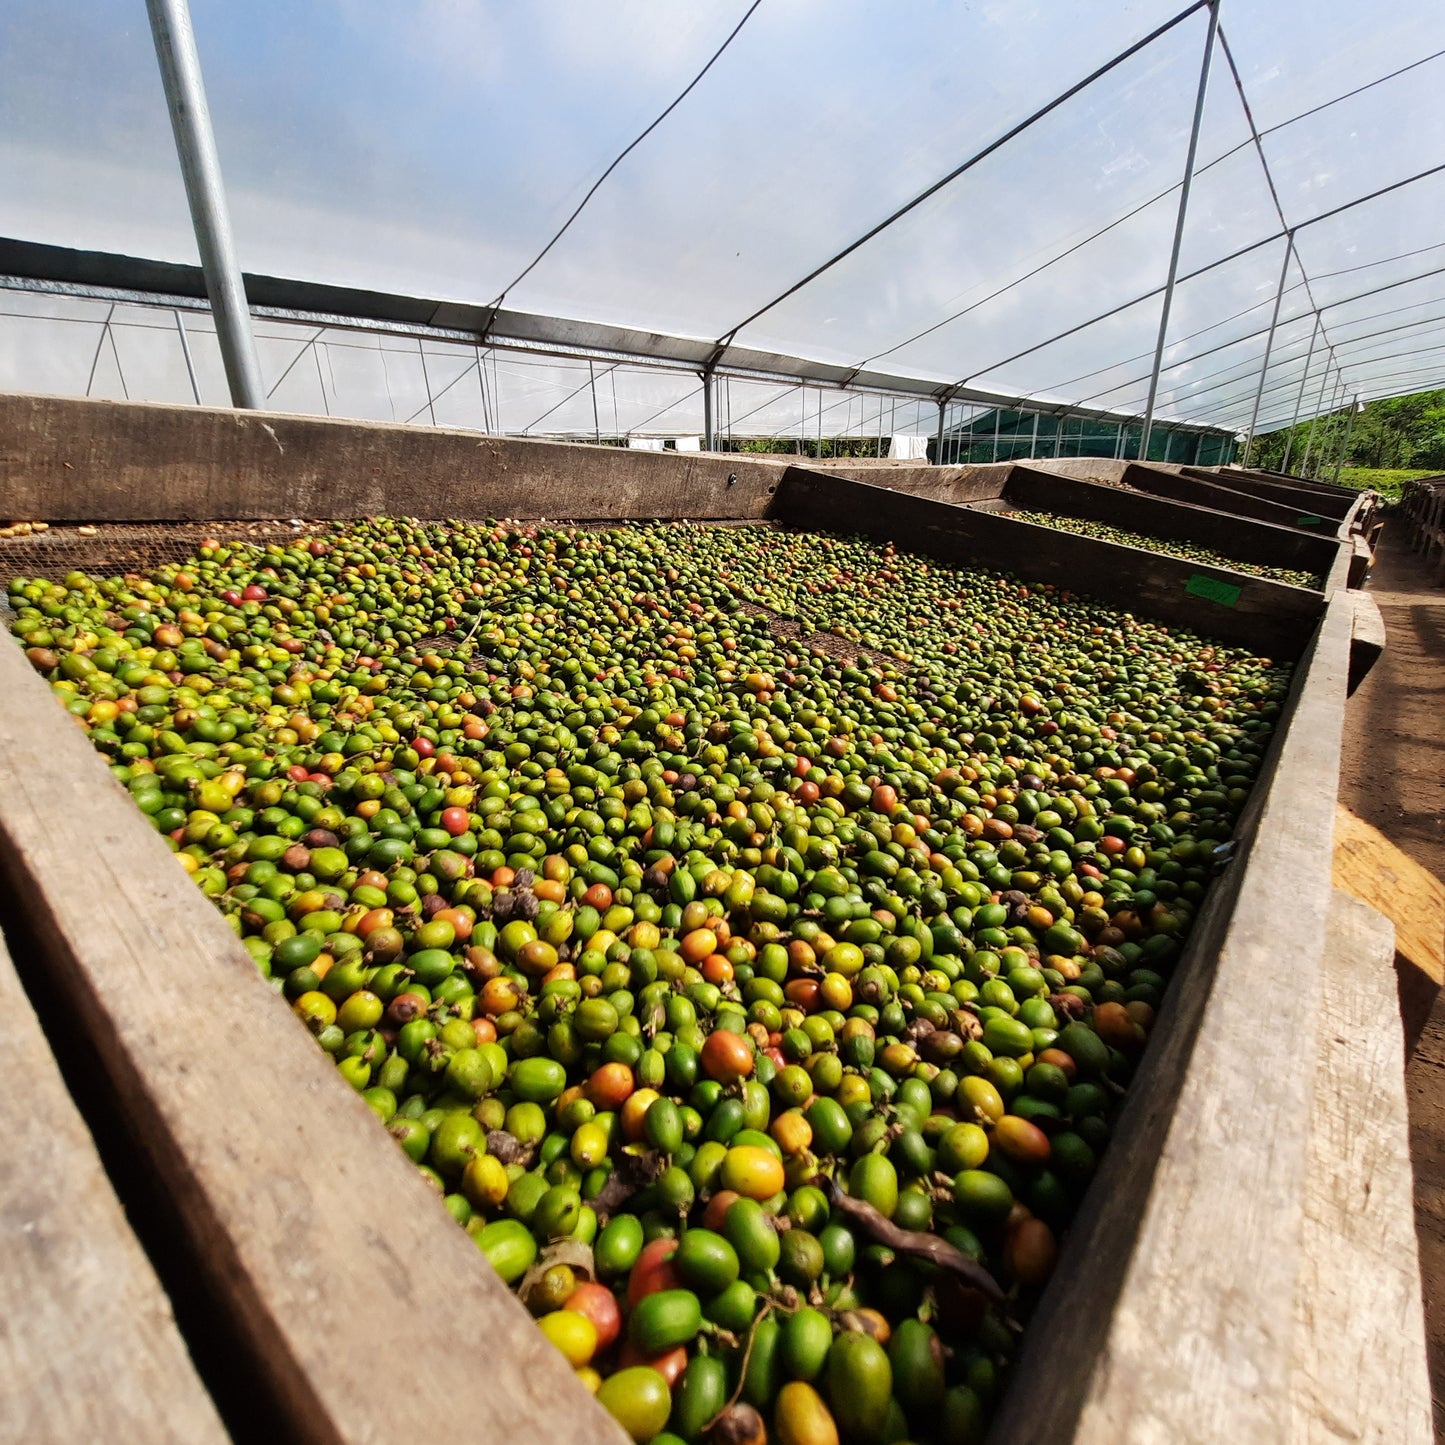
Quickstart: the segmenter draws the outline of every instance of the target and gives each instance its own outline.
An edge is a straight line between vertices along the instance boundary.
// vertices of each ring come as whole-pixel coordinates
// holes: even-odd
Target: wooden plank
[[[1300,507],[1254,496],[1224,484],[1217,474],[1206,479],[1152,466],[1131,463],[1124,472],[1124,484],[1142,491],[1289,527],[1299,528],[1299,516],[1320,514],[1303,511]],[[1338,525],[1328,518],[1308,529],[1311,535],[1330,537],[1337,533]]]
[[[1437,988],[1445,984],[1445,883],[1393,844],[1384,834],[1342,804],[1337,805],[1335,824],[1334,884],[1382,913],[1394,924],[1397,952],[1432,979]]]
[[[423,514],[465,518],[612,518],[757,520],[762,516],[786,463],[743,455],[659,452],[478,433],[459,429],[266,412],[266,416],[220,408],[0,393],[0,460],[5,516],[68,522],[348,518]]]
[[[1342,545],[1333,539],[1309,535],[1291,527],[1247,519],[1216,509],[1116,487],[1062,477],[1025,464],[1016,464],[1011,470],[1003,492],[1004,500],[1025,508],[1093,520],[1162,539],[1188,542],[1213,548],[1225,556],[1243,562],[1305,570],[1327,577]]]
[[[0,1440],[39,1445],[97,1438],[210,1445],[228,1438],[191,1362],[150,1262],[129,1228],[89,1132],[68,1091],[4,945],[0,938],[0,1015],[5,1021],[5,1064],[12,1085],[0,1158],[0,1399]]]
[[[1237,856],[1206,899],[1108,1151],[1073,1226],[1048,1294],[1023,1341],[1014,1376],[1043,1383],[1006,1396],[990,1437],[998,1441],[1183,1442],[1276,1445],[1288,1435],[1306,1150],[1304,1128],[1313,1097],[1314,1039],[1329,892],[1329,841],[1339,764],[1351,618],[1344,593],[1330,602],[1314,646],[1299,670],[1269,764],[1240,824]]]
[[[130,1129],[134,1147],[169,1195],[211,1307],[241,1343],[256,1391],[306,1439],[385,1443],[414,1437],[423,1396],[492,1438],[563,1444],[624,1439],[325,1055],[263,979],[219,914],[201,895],[15,646],[0,640],[0,694],[7,700],[0,735],[0,886],[27,900],[27,926],[44,955],[34,961],[71,1015],[64,1026],[87,1042]],[[73,831],[56,822],[85,818],[85,866],[78,866]],[[416,1368],[387,1368],[395,1345]]]
[[[1377,829],[1339,803],[1335,819],[1333,876],[1335,887],[1353,895],[1383,914],[1394,925],[1400,1011],[1404,1024],[1407,1052],[1413,1052],[1445,980],[1445,884],[1395,845]]]
[[[1317,1064],[1308,1131],[1301,1266],[1295,1297],[1299,1338],[1291,1386],[1292,1442],[1428,1442],[1434,1437],[1416,1232],[1402,1036],[1392,967],[1393,931],[1384,916],[1336,888],[1331,901],[1317,1028]]]
[[[1358,499],[1357,492],[1275,479],[1230,468],[1212,472],[1185,466],[1182,475],[1212,482],[1242,493],[1298,508],[1301,512],[1343,520]]]

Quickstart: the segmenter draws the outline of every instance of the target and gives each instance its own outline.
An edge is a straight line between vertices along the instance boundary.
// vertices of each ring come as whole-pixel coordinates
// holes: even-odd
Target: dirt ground
[[[1347,707],[1340,797],[1343,802],[1438,877],[1445,880],[1445,587],[1434,582],[1418,555],[1410,551],[1404,523],[1387,523],[1367,588],[1381,608],[1387,630],[1387,649]],[[1445,996],[1442,992],[1407,1067],[1417,1231],[1420,1251],[1437,1439],[1445,1439]]]

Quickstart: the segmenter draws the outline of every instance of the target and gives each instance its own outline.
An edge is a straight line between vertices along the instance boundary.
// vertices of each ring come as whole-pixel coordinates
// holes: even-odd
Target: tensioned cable
[[[633,434],[653,421],[691,399],[702,394],[704,388],[701,385],[670,402],[641,421],[628,428],[628,435]]]
[[[890,355],[941,329],[1031,279],[1134,217],[1179,189],[1179,183],[1175,183],[1112,220],[1091,234],[987,295],[904,340],[857,363],[853,368],[855,374],[873,362]],[[1196,179],[1252,144],[1257,147],[1282,225],[1286,224],[1261,146],[1261,137],[1281,130],[1301,119],[1340,103],[1426,63],[1445,55],[1444,49],[1267,129],[1263,132],[1257,131],[1233,58],[1226,45],[1226,52],[1251,131],[1251,137],[1231,147],[1195,171]],[[1316,279],[1341,273],[1329,272]]]
[[[1438,389],[1438,381],[1445,381],[1445,361],[1425,367],[1367,378],[1353,389],[1353,394],[1368,400],[1382,399],[1401,394],[1417,394]],[[1245,408],[1241,402],[1236,409],[1212,413],[1217,419],[1212,425],[1225,430],[1245,415]],[[1423,376],[1432,380],[1424,382],[1411,382],[1406,392],[1402,393],[1395,389],[1400,382]],[[1315,417],[1325,417],[1341,410],[1342,403],[1311,413]],[[1282,422],[1286,412],[1270,420]],[[1301,423],[1310,418],[1302,416]],[[1351,394],[1348,387],[1345,394]]]
[[[1317,272],[1314,278],[1317,282],[1364,270],[1371,269],[1432,251],[1445,248],[1445,241],[1358,265],[1325,272]]]
[[[1210,403],[1204,414],[1215,417],[1231,415],[1236,409],[1241,409],[1252,402],[1253,390]],[[1445,343],[1424,347],[1416,348],[1388,357],[1368,358],[1356,364],[1366,371],[1388,361],[1418,356],[1426,356],[1440,350],[1445,350]],[[1383,376],[1410,375],[1410,371],[1384,372],[1379,376],[1372,375],[1364,379],[1372,382],[1380,380]],[[1287,384],[1273,389],[1288,394],[1291,389]],[[1346,391],[1351,387],[1346,382]]]
[[[1426,279],[1445,271],[1444,266],[1324,303],[1318,310],[1324,311],[1353,303],[1414,282]],[[1136,362],[1148,360],[1153,353],[1146,351],[1076,376],[1062,383],[1036,389],[1031,395],[1065,392],[1080,383]],[[1178,339],[1175,346],[1199,338],[1209,332],[1271,304],[1271,300],[1266,298],[1231,315]],[[1351,318],[1338,323],[1338,327],[1347,327],[1372,321],[1402,311],[1415,310],[1413,305],[1372,313],[1368,316]],[[1144,376],[1121,381],[1114,386],[1080,400],[1080,404],[1148,379]],[[1431,246],[1373,263],[1366,267],[1346,268],[1347,270],[1368,269],[1399,259],[1439,248]],[[1209,351],[1195,354],[1170,364],[1165,370],[1172,371],[1188,365],[1220,348],[1213,348]],[[1261,329],[1238,336],[1234,341],[1245,341],[1263,333]],[[1312,313],[1306,312],[1281,324],[1287,326],[1304,319]],[[1301,281],[1286,289],[1286,296],[1303,286]],[[1445,298],[1430,298],[1424,304],[1433,304]],[[1342,271],[1328,274],[1333,275],[1346,274]],[[1323,279],[1321,275],[1316,275],[1315,280]]]
[[[879,222],[857,239],[719,337],[715,344],[718,351],[726,349],[738,332],[806,286],[1009,142],[1204,7],[1213,0],[1196,0],[1190,6],[1162,24],[993,140],[954,169]]]
[[[1069,388],[1093,378],[1138,362],[1152,359],[1152,349],[1127,358],[1123,358],[1074,377],[1061,384],[1038,388],[1032,395],[1047,393],[1067,392]],[[1271,298],[1266,298],[1230,315],[1177,339],[1174,344],[1178,346],[1190,340],[1194,340],[1255,311],[1272,304]],[[1298,282],[1286,289],[1286,296],[1303,284]],[[1164,370],[1172,370],[1194,358],[1188,358],[1184,363],[1173,363]],[[1119,386],[1128,385],[1132,382],[1120,382]]]
[[[1243,367],[1253,368],[1256,358],[1251,358],[1171,389],[1169,406],[1194,405],[1201,398],[1244,381],[1249,374],[1228,376],[1224,373]],[[1290,375],[1266,384],[1261,396],[1270,396],[1282,391],[1287,393],[1295,389],[1297,378]],[[1255,386],[1251,385],[1248,391],[1208,404],[1212,407],[1226,407],[1238,401],[1246,401],[1254,395]],[[1387,357],[1351,357],[1351,365],[1368,366]],[[1434,349],[1433,347],[1416,347],[1410,351],[1395,353],[1400,356],[1415,354]],[[1296,356],[1282,362],[1282,369],[1291,367],[1303,358]],[[1135,398],[1115,404],[1120,410],[1136,404]],[[1445,318],[1429,318],[1438,328]],[[1111,393],[1103,392],[1084,401],[1091,401]],[[1200,383],[1217,378],[1213,386],[1204,386]],[[1137,379],[1120,385],[1137,384]],[[1336,366],[1343,364],[1336,360]]]
[[[766,400],[734,419],[736,423],[741,423],[760,412],[780,402],[792,392],[801,388],[806,390],[806,383],[800,382],[781,383],[783,388],[777,395]]]
[[[1348,100],[1373,88],[1430,62],[1445,56],[1445,47],[1422,58],[1374,80],[1265,129],[1261,134],[1270,135],[1344,101]]]
[[[522,429],[522,434],[527,435],[533,427],[537,425],[569,402],[590,386],[595,386],[596,377],[589,372],[588,380],[583,382],[533,421]],[[605,377],[622,363],[614,363],[600,374]]]
[[[435,406],[435,402],[440,400],[481,365],[481,358],[480,353],[451,381],[434,394],[429,393],[428,398],[413,414],[405,419],[406,425],[414,422],[421,412]]]
[[[1435,351],[1445,349],[1445,343],[1438,343],[1430,346],[1414,347],[1407,350],[1377,357],[1356,358],[1353,364],[1361,368],[1366,368],[1381,362],[1428,354]],[[1251,401],[1255,394],[1256,384],[1251,384],[1246,390],[1217,400],[1208,404],[1212,408],[1226,410],[1236,405],[1243,405]],[[1236,384],[1246,379],[1242,377],[1235,377],[1218,383],[1214,386],[1192,393],[1182,399],[1184,404],[1192,405],[1201,397]],[[1297,379],[1292,378],[1266,386],[1265,395],[1291,391]]]
[[[1220,24],[1218,38],[1231,74],[1238,99],[1250,132],[1250,139],[1227,152],[1219,160],[1236,153],[1247,144],[1253,144],[1283,235],[1288,238],[1292,236],[1292,229],[1284,212],[1277,188],[1262,144],[1261,135],[1246,93],[1241,76],[1222,24]],[[1311,311],[1318,317],[1319,310],[1310,285],[1310,279],[1302,261],[1291,243],[1291,256],[1301,278],[1300,283],[1304,288],[1310,304]],[[1081,399],[1086,402],[1100,395],[1105,395],[1133,382],[1122,382],[1106,391]],[[1320,328],[1327,350],[1332,350],[1332,344],[1321,319]],[[1260,306],[1272,304],[1267,299],[1247,309],[1254,310]],[[1280,300],[1289,292],[1297,288],[1290,287],[1280,292]],[[1175,370],[1185,363],[1175,362],[1167,370]],[[1216,347],[1199,355],[1206,356],[1222,348]],[[1216,161],[1198,171],[1196,175],[1210,168]],[[1262,332],[1249,333],[1250,337],[1261,334]],[[1146,353],[1138,359],[1143,359],[1153,353]],[[1064,388],[1046,388],[1052,391]],[[1065,387],[1076,383],[1064,383]],[[1099,370],[1106,370],[1114,368],[1102,368]],[[1271,328],[1264,328],[1265,332]]]
[[[1219,30],[1219,40],[1234,83],[1236,92],[1248,126],[1255,151],[1281,226],[1287,234],[1291,233],[1262,141],[1261,135],[1253,114],[1238,67],[1221,23]],[[1290,241],[1290,253],[1302,279],[1311,308],[1318,317],[1318,308],[1303,261]],[[1321,317],[1320,332],[1328,350],[1332,346]]]
[[[1421,280],[1427,279],[1431,276],[1445,272],[1445,266],[1434,270],[1405,280],[1389,283],[1342,299],[1338,301],[1325,303],[1320,309],[1321,313],[1337,306],[1346,305],[1373,295]],[[1147,376],[1132,378],[1106,390],[1096,393],[1091,397],[1083,399],[1079,404],[1083,404],[1100,396],[1105,396],[1126,386],[1135,385],[1148,379]],[[1168,370],[1175,370],[1192,363],[1220,348],[1213,348],[1212,351],[1203,352],[1171,364]],[[1248,340],[1263,333],[1261,329],[1245,336],[1234,339],[1238,341]],[[1302,320],[1310,313],[1304,313],[1303,315],[1291,318],[1289,324]],[[1356,318],[1355,322],[1343,324],[1354,324],[1376,318]],[[1393,314],[1392,312],[1383,312],[1375,314],[1379,316]],[[1348,341],[1335,344],[1340,345],[1347,345]],[[1433,304],[1435,297],[1432,301],[1425,304]],[[1331,355],[1334,347],[1330,347]],[[1403,310],[1411,308],[1397,308]],[[1231,342],[1224,345],[1235,344]]]
[[[1189,392],[1185,400],[1191,402],[1210,391],[1244,380],[1242,375],[1226,376],[1225,373],[1243,367],[1253,367],[1256,358],[1245,361],[1195,379],[1176,388],[1177,392]],[[1348,347],[1372,341],[1375,346],[1392,344],[1401,339],[1395,333],[1419,326],[1428,326],[1435,332],[1445,325],[1445,314],[1371,333],[1365,336],[1337,343],[1338,352],[1344,353]],[[1276,391],[1293,389],[1296,378],[1289,378],[1267,383],[1264,394],[1269,395]],[[1367,366],[1382,358],[1365,355],[1349,355],[1349,364]],[[1305,358],[1300,355],[1281,360],[1281,370],[1289,368]],[[1198,389],[1201,383],[1219,378],[1215,386]],[[1417,347],[1416,351],[1432,349]],[[1340,366],[1345,361],[1337,361]]]
[[[989,366],[979,368],[955,383],[955,387],[962,387],[975,378],[987,374],[1123,312],[1160,294],[1165,288],[1162,284],[1126,301]],[[1292,228],[1296,233],[1445,170],[1445,162],[1332,208],[1297,224]],[[1284,238],[1288,232],[1281,230],[1260,239],[1179,277],[1178,284],[1189,281]]]
[[[1251,137],[1248,143],[1254,146],[1283,232],[1287,236],[1290,232],[1290,226],[1283,209],[1269,163],[1263,147],[1262,140],[1263,135],[1275,133],[1300,120],[1360,94],[1398,76],[1445,55],[1445,50],[1441,50],[1375,80],[1367,83],[1353,90],[1276,125],[1262,132],[1258,129],[1244,86],[1240,73],[1222,25],[1218,36],[1230,70],[1238,97],[1251,133]],[[1309,299],[1312,311],[1320,320],[1320,331],[1325,343],[1326,349],[1332,356],[1334,352],[1334,346],[1323,323],[1322,310],[1341,303],[1331,303],[1323,309],[1316,302],[1310,282],[1310,278],[1296,250],[1293,256],[1302,280],[1299,284],[1303,286]],[[1134,383],[1124,382],[1118,386],[1082,399],[1087,402],[1108,394],[1112,391]],[[1212,352],[1204,352],[1183,362],[1175,362],[1168,369],[1173,371]],[[1437,248],[1433,247],[1428,247],[1404,254],[1406,256],[1413,255]],[[1257,331],[1237,340],[1244,340],[1262,334],[1262,331]],[[1263,305],[1269,305],[1267,300],[1247,309],[1252,311]],[[1243,143],[1225,154],[1230,155],[1243,147]],[[1344,273],[1338,272],[1323,273],[1328,277]],[[1387,264],[1384,262],[1376,262],[1369,265]],[[1292,291],[1298,287],[1289,287],[1288,291]],[[1049,390],[1057,390],[1062,388],[1049,388]],[[1210,165],[1219,163],[1215,160]],[[1403,259],[1403,257],[1398,257],[1393,259]],[[1344,268],[1350,270],[1358,268]],[[1111,368],[1100,368],[1106,370]],[[1222,156],[1220,160],[1226,158]],[[1221,348],[1212,348],[1216,350]],[[1076,378],[1080,380],[1085,378]]]
[[[870,364],[904,348],[949,325],[1021,285],[1107,234],[1170,195],[1180,187],[1176,184],[1146,200],[1108,223],[1091,234],[997,289],[897,344],[863,359],[853,369],[855,375]]]
[[[760,6],[763,0],[753,0],[747,11],[702,68],[667,107],[627,146],[623,149],[594,183],[567,219],[537,255],[499,294],[491,304],[493,312],[500,308],[508,292],[515,288],[545,257],[577,219],[592,198],[628,155],[640,145],[682,102],[701,81],[730,45]]]

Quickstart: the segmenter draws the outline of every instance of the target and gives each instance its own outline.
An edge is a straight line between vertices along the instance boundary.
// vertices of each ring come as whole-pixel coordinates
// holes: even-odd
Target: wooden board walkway
[[[1445,883],[1392,843],[1384,834],[1342,804],[1337,805],[1333,873],[1335,886],[1375,908],[1394,924],[1401,1009],[1409,1048],[1413,1048],[1445,979]]]
[[[1317,1029],[1316,1073],[1309,1122],[1299,1276],[1296,1285],[1297,1346],[1291,1384],[1291,1441],[1336,1445],[1342,1441],[1426,1444],[1433,1434],[1418,1250],[1413,1217],[1413,1190],[1402,1034],[1396,1008],[1393,930],[1382,915],[1337,888],[1331,900]]]

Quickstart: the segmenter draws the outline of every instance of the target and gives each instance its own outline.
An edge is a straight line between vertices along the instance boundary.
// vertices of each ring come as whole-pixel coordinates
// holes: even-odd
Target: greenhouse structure
[[[0,1441],[383,1441],[429,1436],[584,1445],[996,1445],[1445,1439],[1445,474],[1445,32],[1438,0],[957,0],[890,6],[855,0],[418,0],[13,0],[0,16],[0,797],[0,962],[13,1126],[0,1163]]]

